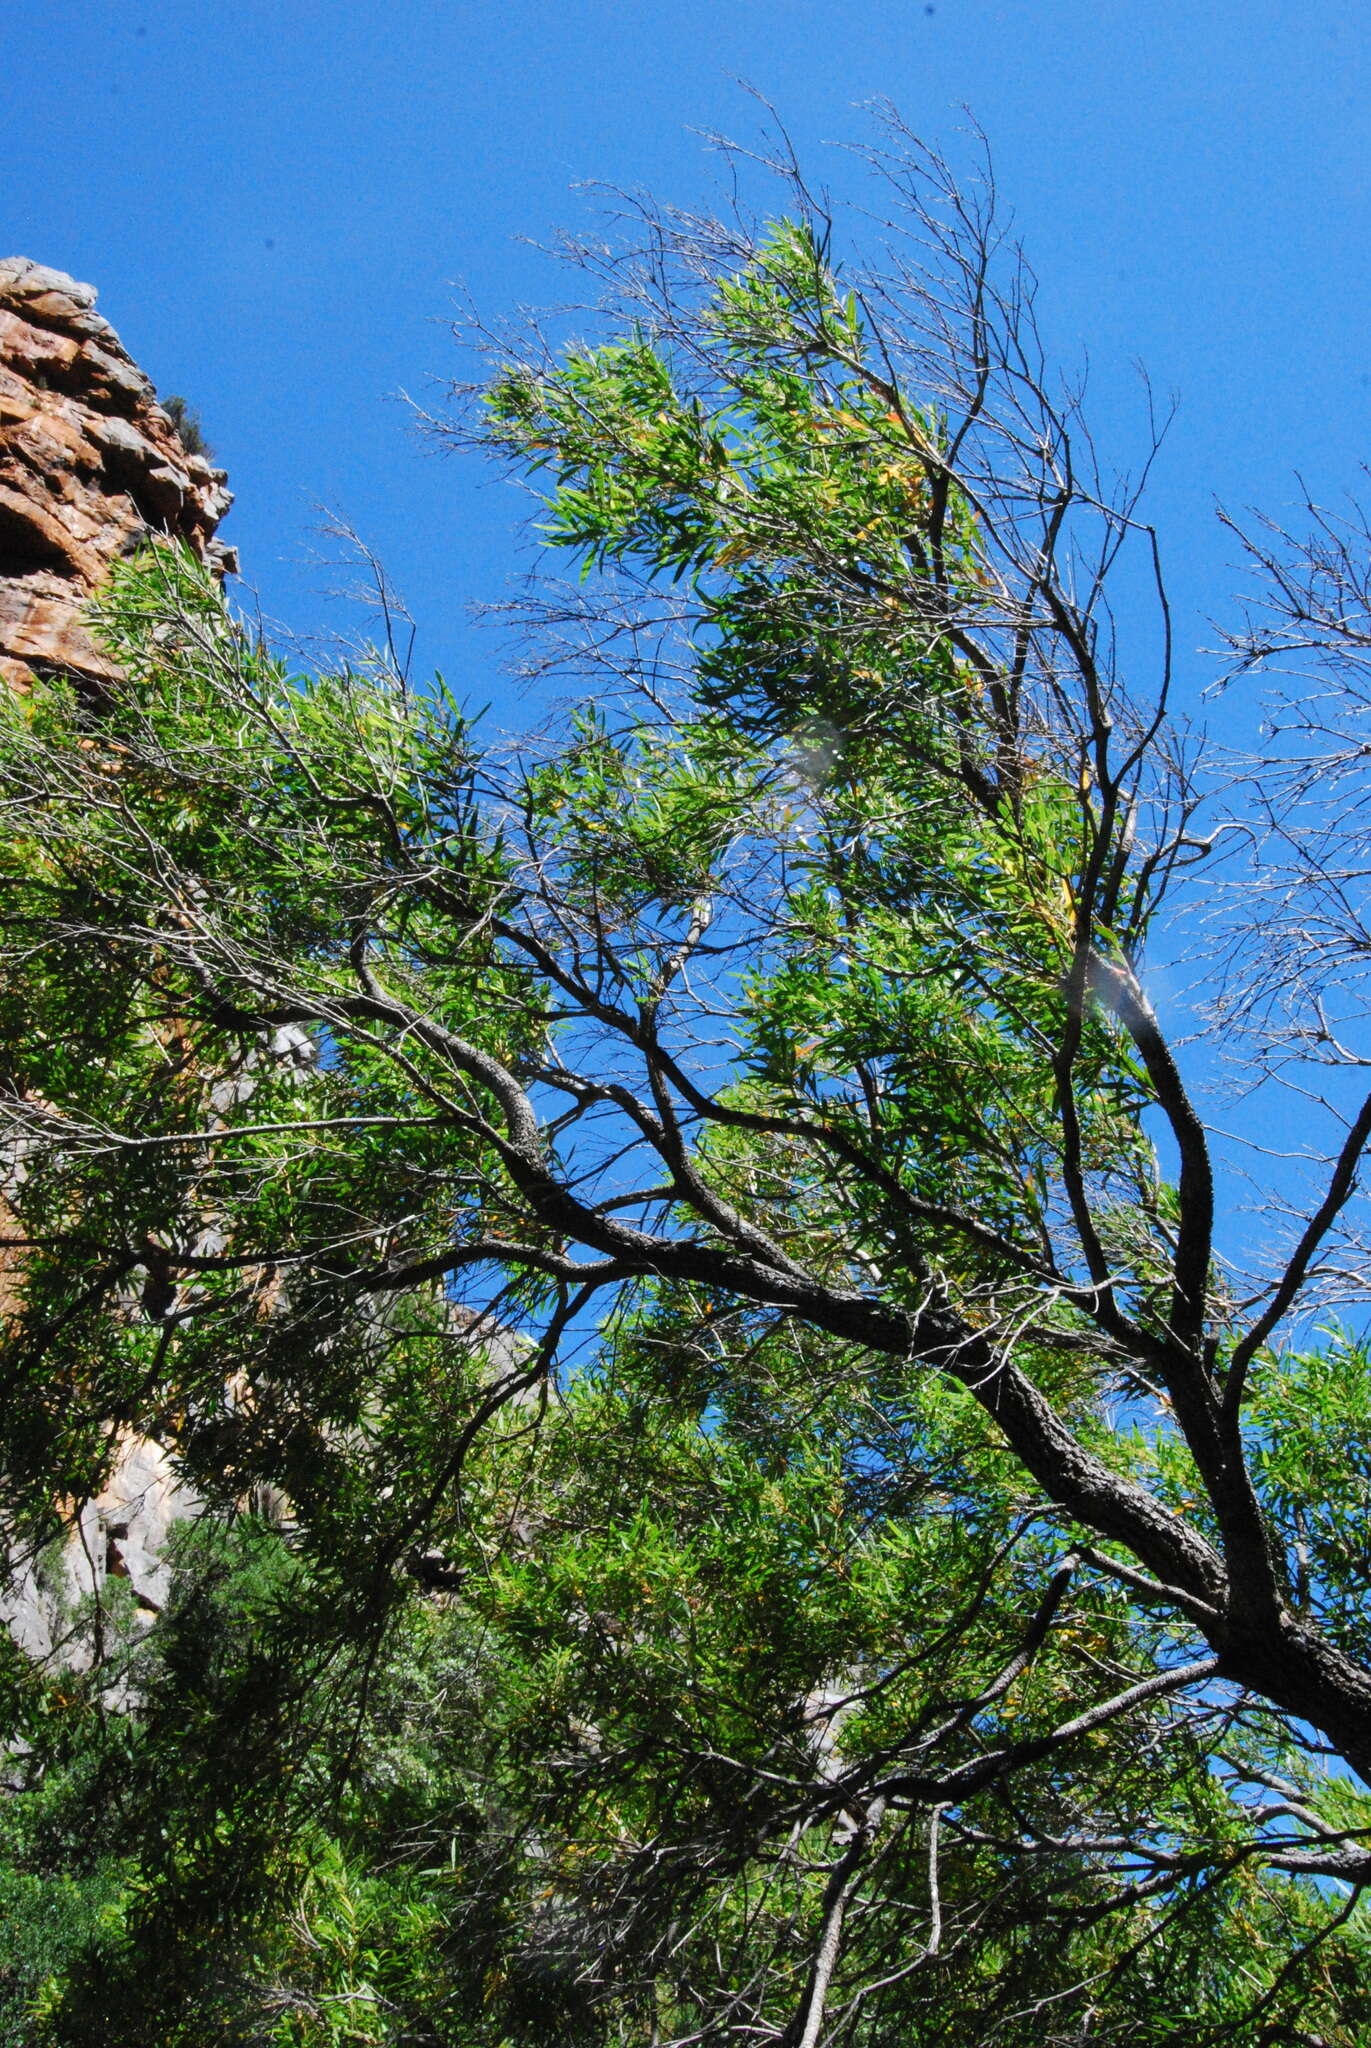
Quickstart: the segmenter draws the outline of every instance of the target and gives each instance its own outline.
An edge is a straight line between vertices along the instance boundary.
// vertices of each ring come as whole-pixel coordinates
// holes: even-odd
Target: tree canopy
[[[132,1434],[165,1444],[200,1508],[175,1534],[171,1594],[154,1618],[111,1578],[46,1662],[9,1650],[1,2039],[111,2042],[561,2044],[1355,2043],[1365,2038],[1371,1705],[1366,1533],[1371,1361],[1354,1316],[1366,1286],[1356,1193],[1371,1104],[1359,1102],[1364,895],[1355,766],[1365,749],[1366,532],[1353,518],[1247,540],[1264,592],[1231,636],[1236,676],[1293,655],[1319,678],[1273,718],[1275,755],[1244,780],[1171,718],[1170,616],[1138,488],[1108,482],[1035,337],[1030,277],[973,189],[896,128],[872,162],[890,200],[881,267],[859,270],[793,164],[782,204],[753,224],[636,207],[612,252],[575,251],[608,294],[581,342],[511,344],[441,429],[529,483],[553,573],[516,610],[580,700],[559,727],[505,743],[387,657],[304,673],[261,643],[192,560],[160,548],[118,573],[99,616],[126,682],[96,703],[59,679],[0,706],[4,896],[4,1500],[15,1570],[43,1563]],[[1176,896],[1191,919],[1218,905],[1213,1020],[1258,1081],[1291,1080],[1329,1134],[1307,1199],[1272,1193],[1256,1272],[1244,1272],[1237,1183],[1149,989],[1150,949]]]

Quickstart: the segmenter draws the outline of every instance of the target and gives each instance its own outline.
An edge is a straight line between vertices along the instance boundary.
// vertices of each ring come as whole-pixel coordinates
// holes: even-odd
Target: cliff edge
[[[236,555],[214,537],[232,501],[224,472],[184,444],[177,424],[96,306],[93,287],[19,256],[0,260],[0,683],[24,692],[39,674],[68,673],[97,695],[118,673],[83,623],[83,610],[116,563],[156,535],[186,543],[220,575],[237,570]],[[107,1485],[96,1499],[71,1506],[66,1537],[41,1557],[10,1555],[8,1576],[0,1570],[0,1621],[31,1654],[78,1666],[90,1661],[89,1627],[77,1619],[114,1576],[129,1580],[145,1620],[157,1611],[169,1576],[163,1557],[168,1528],[197,1506],[163,1445],[128,1433],[120,1439]],[[0,1320],[14,1275],[14,1254],[0,1253]],[[0,1154],[0,1225],[5,1221],[4,1158]]]
[[[237,570],[235,553],[213,537],[232,501],[224,471],[185,447],[172,416],[159,403],[152,383],[131,359],[111,326],[95,309],[95,289],[23,257],[0,259],[0,678],[23,690],[37,673],[65,672],[98,689],[115,678],[112,665],[81,622],[81,611],[116,561],[133,553],[152,534],[182,540],[221,574]]]

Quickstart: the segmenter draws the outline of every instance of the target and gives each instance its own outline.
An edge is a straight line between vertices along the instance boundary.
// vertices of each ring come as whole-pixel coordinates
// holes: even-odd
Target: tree
[[[1274,1275],[1238,1273],[1210,1134],[1146,986],[1146,946],[1178,881],[1195,902],[1218,835],[1196,821],[1210,783],[1169,716],[1169,631],[1159,551],[1134,490],[1101,478],[1072,393],[1057,394],[1034,335],[1031,281],[979,197],[896,127],[872,161],[894,203],[883,271],[845,272],[827,213],[786,161],[787,204],[757,226],[637,209],[635,245],[603,258],[605,337],[558,353],[508,350],[452,434],[492,451],[542,492],[541,532],[583,575],[526,606],[543,651],[589,681],[566,733],[504,750],[388,662],[301,678],[252,641],[191,564],[160,551],[118,577],[102,616],[128,686],[94,709],[57,684],[5,709],[8,1097],[19,1294],[7,1341],[6,1466],[16,1545],[39,1543],[96,1484],[119,1429],[160,1432],[207,1503],[208,1545],[151,1631],[125,1634],[125,1709],[110,1720],[108,1656],[82,1688],[16,1669],[36,1800],[59,1715],[108,1809],[111,1743],[134,1750],[121,1925],[47,1982],[50,2037],[81,2039],[94,1968],[124,1986],[127,2038],[476,2041],[1358,2040],[1371,1701],[1363,1523],[1371,1360],[1351,1332],[1313,1339],[1311,1315],[1364,1286],[1352,1227],[1371,1104],[1341,1105],[1357,1052],[1361,842],[1328,800],[1359,748],[1365,529],[1251,542],[1275,608],[1234,635],[1238,669],[1312,649],[1341,701],[1288,699],[1290,801],[1268,766],[1265,819],[1228,804],[1262,888],[1227,957],[1225,1024],[1274,1078],[1326,1060],[1330,1158]],[[1152,584],[1162,651],[1149,689],[1127,687],[1109,597],[1138,555]],[[1293,984],[1274,967],[1313,918],[1322,937]],[[267,1488],[289,1503],[282,1528],[242,1520]]]

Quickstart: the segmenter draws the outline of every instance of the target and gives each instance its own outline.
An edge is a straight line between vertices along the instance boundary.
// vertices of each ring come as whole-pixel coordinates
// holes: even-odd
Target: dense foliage
[[[387,661],[299,675],[254,640],[193,562],[160,549],[118,574],[100,617],[127,681],[96,703],[57,680],[3,705],[4,1495],[15,1574],[59,1587],[65,1534],[133,1437],[165,1445],[199,1509],[177,1529],[160,1613],[105,1576],[46,1660],[7,1653],[8,1796],[0,1812],[0,2040],[37,2043],[606,2044],[1360,2043],[1371,2029],[1365,1911],[1371,1709],[1365,1526],[1371,1359],[1349,1333],[1310,1334],[1322,1279],[1345,1275],[1366,1112],[1352,1109],[1279,1270],[1248,1287],[1218,1256],[1223,1207],[1206,1130],[1145,989],[1144,948],[1172,877],[1200,852],[1186,763],[1157,698],[1136,709],[1117,676],[1102,594],[1126,545],[1152,546],[1133,505],[1092,483],[1027,346],[1023,295],[994,286],[990,226],[944,181],[940,270],[848,285],[809,195],[757,233],[650,215],[601,342],[503,358],[463,431],[542,492],[541,533],[583,576],[537,604],[593,685],[563,730],[514,750],[485,743],[441,684],[416,688]],[[1249,1000],[1241,1017],[1293,1058],[1300,990],[1283,1028]],[[894,190],[923,209],[932,165],[904,158]]]

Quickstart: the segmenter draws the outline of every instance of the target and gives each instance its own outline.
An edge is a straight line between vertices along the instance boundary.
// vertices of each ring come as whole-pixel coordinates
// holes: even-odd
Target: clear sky
[[[526,241],[590,219],[578,180],[637,184],[686,203],[706,194],[712,166],[692,127],[747,134],[755,115],[738,79],[768,95],[822,179],[825,142],[863,134],[859,102],[886,94],[915,128],[955,156],[965,106],[984,128],[1041,284],[1041,313],[1062,356],[1092,362],[1093,416],[1105,451],[1125,465],[1143,445],[1136,361],[1182,405],[1152,494],[1176,602],[1182,697],[1195,704],[1214,667],[1200,652],[1237,581],[1233,546],[1214,521],[1214,500],[1288,513],[1298,504],[1297,469],[1325,501],[1356,487],[1371,435],[1371,9],[1347,0],[1311,8],[1263,0],[650,0],[235,0],[0,0],[0,110],[5,138],[0,254],[23,254],[83,277],[159,389],[194,402],[239,497],[225,529],[266,612],[300,633],[359,625],[324,595],[339,580],[317,562],[319,506],[347,515],[383,557],[418,618],[417,672],[437,667],[506,726],[527,714],[502,683],[496,646],[467,623],[472,601],[499,599],[517,565],[511,542],[522,507],[511,491],[424,450],[396,393],[430,396],[457,365],[446,323],[461,279],[491,317],[556,294],[563,282]],[[832,151],[826,173],[841,190],[850,160]],[[1176,1022],[1175,984],[1154,989]]]
[[[1342,0],[1312,10],[1263,0],[931,0],[635,0],[490,0],[236,0],[0,0],[0,101],[6,138],[0,254],[24,254],[82,276],[158,386],[195,402],[239,497],[226,528],[267,611],[300,630],[332,620],[312,530],[321,502],[349,515],[386,560],[422,626],[417,656],[481,698],[501,697],[493,648],[464,625],[469,600],[498,597],[510,572],[514,498],[422,450],[395,393],[430,394],[455,361],[444,323],[459,278],[492,315],[556,290],[546,264],[522,240],[588,219],[578,180],[630,181],[687,201],[705,192],[711,165],[691,127],[747,131],[754,116],[737,78],[770,95],[810,159],[822,163],[822,143],[864,132],[856,102],[885,93],[926,137],[956,151],[964,104],[985,128],[1038,273],[1048,328],[1068,357],[1088,348],[1103,440],[1125,460],[1141,445],[1134,360],[1183,403],[1155,498],[1180,603],[1182,651],[1197,648],[1233,580],[1211,503],[1290,505],[1296,468],[1326,497],[1348,488],[1371,447],[1371,11]]]

